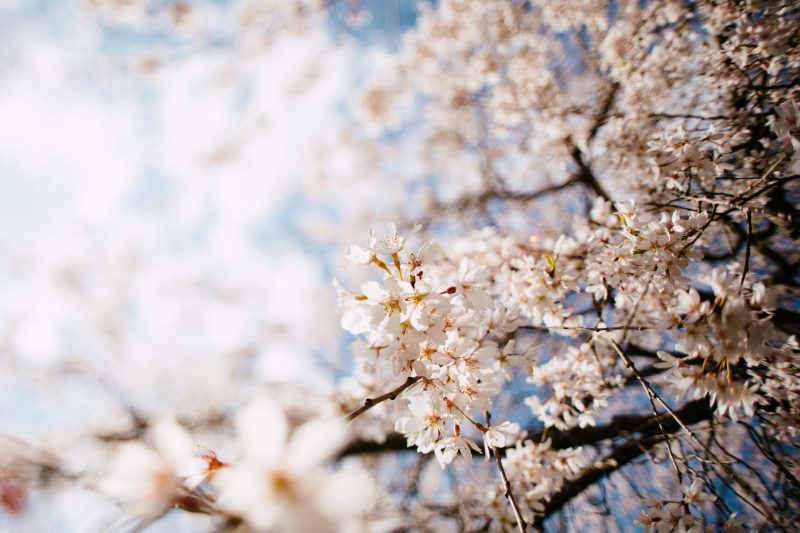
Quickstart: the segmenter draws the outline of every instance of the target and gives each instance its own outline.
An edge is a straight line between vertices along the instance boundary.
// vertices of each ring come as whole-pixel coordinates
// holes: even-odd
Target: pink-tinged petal
[[[435,446],[433,450],[436,459],[442,469],[444,469],[446,465],[450,462],[443,454],[443,449],[439,446]]]
[[[292,435],[286,451],[285,464],[286,469],[291,472],[304,472],[322,465],[332,459],[346,445],[350,438],[349,427],[343,421],[334,419],[313,419],[298,427]]]
[[[332,476],[324,486],[318,497],[321,508],[328,509],[332,519],[337,523],[344,524],[351,520],[358,520],[371,508],[375,495],[375,484],[368,471],[358,464],[354,463],[348,463]]]
[[[241,452],[250,461],[267,467],[280,464],[285,450],[288,432],[288,423],[282,409],[273,401],[266,399],[261,399],[249,405],[236,415],[236,426],[237,438]]]
[[[180,483],[174,472],[158,453],[140,442],[129,442],[121,445],[106,475],[97,485],[100,490],[126,505],[131,513],[143,518],[157,518],[167,511],[176,496]]]
[[[343,313],[340,321],[342,328],[355,335],[357,335],[368,331],[370,324],[370,316],[364,312],[363,306],[359,306],[352,309],[348,310]]]
[[[490,276],[490,270],[486,268],[477,268],[471,271],[469,276],[472,283],[482,283],[486,281]]]
[[[464,292],[464,297],[472,304],[477,307],[486,308],[493,306],[493,301],[487,292],[481,289],[474,288],[470,288]]]
[[[421,247],[418,256],[419,261],[424,265],[426,265],[435,262],[437,257],[443,254],[442,247],[437,243],[433,241],[428,241]]]
[[[353,264],[361,265],[365,265],[369,264],[373,257],[370,250],[352,244],[345,249],[345,258]]]
[[[198,472],[201,468],[203,462],[194,455],[194,444],[189,433],[171,418],[165,418],[156,423],[152,430],[153,443],[157,451],[179,476],[186,477]]]
[[[263,500],[267,500],[267,473],[245,462],[241,464],[230,466],[221,470],[214,478],[214,485],[219,492],[216,502],[218,508],[239,516],[245,516],[248,510],[263,505]],[[273,507],[268,505],[264,507]]]

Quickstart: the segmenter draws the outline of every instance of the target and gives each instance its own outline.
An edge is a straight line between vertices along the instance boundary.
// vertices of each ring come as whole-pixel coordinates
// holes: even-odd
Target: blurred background
[[[140,421],[168,413],[187,419],[219,416],[264,385],[329,391],[343,368],[346,341],[340,332],[333,279],[344,242],[363,242],[371,220],[392,197],[390,180],[356,188],[347,177],[365,175],[364,160],[344,146],[353,135],[353,94],[360,81],[380,67],[415,18],[409,2],[305,2],[97,0],[1,0],[0,7],[0,209],[0,434],[23,443],[48,443],[54,452],[74,448],[83,436],[98,430],[128,432]],[[94,528],[76,502],[95,497],[75,486],[75,500],[26,503],[43,521],[32,527]],[[92,454],[76,446],[75,461],[88,461]],[[4,503],[13,508],[13,491],[4,491]]]

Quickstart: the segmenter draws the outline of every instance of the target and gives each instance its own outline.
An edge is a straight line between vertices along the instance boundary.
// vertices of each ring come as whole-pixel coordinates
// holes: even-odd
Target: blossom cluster
[[[550,497],[562,488],[564,484],[578,476],[589,463],[584,452],[580,447],[574,448],[553,449],[549,440],[541,443],[535,443],[529,440],[506,450],[506,456],[503,461],[506,469],[514,474],[512,488],[519,496],[523,504],[521,509],[523,517],[527,523],[533,523],[537,515],[541,513]],[[490,530],[499,532],[513,529],[514,517],[505,501],[504,489],[495,486],[490,489],[487,499],[489,513],[492,518]]]
[[[764,286],[757,283],[750,292],[749,298],[744,295],[738,279],[723,270],[716,269],[710,275],[708,281],[714,292],[714,301],[702,301],[697,290],[678,291],[674,311],[681,318],[682,330],[676,347],[685,355],[677,357],[661,350],[657,353],[662,362],[656,365],[668,370],[666,377],[678,394],[696,398],[710,396],[720,414],[728,414],[734,421],[742,411],[750,418],[754,413],[754,405],[758,400],[757,392],[758,384],[745,370],[765,363],[774,351],[764,341],[769,338],[772,329],[768,319],[759,317],[763,312]]]
[[[579,449],[551,449],[549,444],[522,443],[518,425],[505,421],[497,427],[482,423],[481,413],[493,411],[493,400],[519,374],[536,389],[525,401],[543,427],[564,431],[596,425],[631,379],[630,363],[619,350],[626,337],[638,336],[646,342],[648,329],[669,332],[677,352],[658,351],[654,368],[663,373],[659,379],[685,399],[709,398],[719,417],[752,417],[758,403],[782,393],[783,416],[795,416],[780,385],[793,377],[790,372],[778,378],[772,360],[791,358],[781,342],[770,322],[770,310],[763,285],[744,286],[740,275],[717,268],[701,279],[714,293],[704,301],[685,273],[692,260],[699,260],[699,242],[710,221],[708,213],[654,214],[629,202],[612,205],[598,199],[589,222],[577,220],[572,234],[534,245],[485,230],[454,244],[452,256],[430,240],[411,253],[409,243],[391,223],[382,236],[371,232],[366,246],[351,246],[345,254],[355,266],[370,268],[382,281],[365,280],[357,293],[339,287],[343,327],[360,338],[352,346],[357,362],[353,376],[341,384],[340,397],[356,402],[358,392],[372,397],[393,391],[393,405],[373,410],[373,418],[361,426],[362,435],[382,438],[392,427],[422,454],[433,451],[442,468],[460,455],[468,459],[481,449],[466,431],[484,436],[484,454],[506,447],[504,463],[518,495],[525,521],[532,521],[562,484],[591,466]],[[550,349],[550,353],[516,353],[516,336],[527,328],[547,330],[565,337],[566,346]],[[580,297],[602,305],[614,301],[609,318],[627,325],[614,329],[595,319],[594,325],[571,310]],[[650,523],[690,528],[700,519],[669,503],[656,507]],[[501,531],[515,520],[505,501],[505,489],[497,488],[488,499],[498,511],[490,526]],[[582,332],[590,333],[584,343],[569,346],[568,339]],[[695,482],[688,498],[699,490]]]
[[[601,412],[608,404],[607,399],[623,384],[621,375],[605,376],[598,358],[593,356],[591,352],[592,348],[587,342],[578,347],[568,347],[563,354],[535,367],[528,381],[545,389],[552,388],[552,394],[543,401],[536,395],[529,396],[525,401],[537,418],[547,427],[554,427],[561,430],[566,430],[572,427],[596,426],[595,414]]]
[[[524,364],[525,355],[512,353],[514,343],[508,343],[502,350],[489,334],[503,328],[507,313],[497,307],[489,292],[489,269],[464,258],[455,266],[443,261],[441,247],[428,241],[415,252],[406,251],[406,238],[399,236],[394,224],[389,224],[384,235],[371,234],[366,247],[354,246],[347,249],[347,258],[356,265],[370,266],[381,273],[382,281],[364,281],[358,293],[339,288],[343,327],[363,339],[354,352],[359,359],[359,372],[379,382],[386,391],[414,381],[404,392],[403,399],[407,406],[403,416],[396,419],[395,429],[406,436],[409,446],[416,446],[421,453],[434,452],[443,467],[459,454],[469,457],[472,449],[481,449],[461,431],[472,426],[482,434],[486,456],[491,448],[511,444],[519,431],[519,425],[506,422],[492,426],[480,422],[484,411],[491,411],[492,401],[513,364]]]
[[[693,533],[700,533],[705,530],[702,519],[691,512],[692,508],[701,510],[706,502],[713,502],[716,498],[704,491],[704,485],[702,480],[697,478],[689,485],[681,486],[682,496],[681,500],[652,500],[648,509],[642,511],[636,522],[644,527],[644,531],[662,533],[680,530]],[[728,523],[725,531],[735,531],[731,527],[734,523]]]

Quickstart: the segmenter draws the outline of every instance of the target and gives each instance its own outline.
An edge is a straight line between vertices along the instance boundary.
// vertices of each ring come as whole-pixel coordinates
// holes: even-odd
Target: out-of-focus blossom
[[[214,481],[219,490],[217,505],[220,510],[243,519],[254,531],[269,531],[278,530],[296,533],[308,533],[344,530],[358,524],[370,506],[372,489],[371,479],[361,468],[343,467],[331,475],[324,467],[347,443],[349,436],[348,428],[339,420],[313,419],[293,429],[282,408],[272,400],[262,399],[250,405],[236,415],[236,426],[239,457],[227,468],[219,472]]]
[[[159,517],[175,504],[179,495],[191,492],[202,480],[208,469],[207,464],[196,454],[190,435],[172,419],[166,418],[156,423],[149,434],[152,447],[139,441],[126,442],[121,444],[106,473],[99,483],[100,489],[123,504],[130,513],[146,520]]]

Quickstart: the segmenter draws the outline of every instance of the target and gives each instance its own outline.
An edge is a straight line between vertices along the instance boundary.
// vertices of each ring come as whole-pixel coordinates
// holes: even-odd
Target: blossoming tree
[[[197,528],[224,531],[513,531],[583,529],[682,531],[792,530],[800,515],[800,346],[798,342],[800,119],[800,39],[797,4],[786,1],[584,1],[445,0],[420,6],[415,23],[381,71],[365,81],[351,111],[355,121],[336,149],[350,154],[363,171],[357,178],[338,176],[333,164],[323,187],[367,187],[382,180],[403,193],[342,216],[339,229],[360,227],[360,235],[341,253],[348,265],[338,273],[339,312],[352,357],[329,394],[301,395],[286,389],[251,392],[227,411],[178,423],[170,418],[139,417],[126,432],[98,430],[94,443],[108,459],[98,468],[71,469],[62,457],[28,456],[0,479],[0,503],[8,512],[21,512],[28,491],[56,492],[63,483],[85,483],[123,505],[119,527],[157,525],[173,508],[203,516]],[[270,14],[278,20],[330,15],[335,3],[295,1]],[[198,432],[219,446],[198,449]]]

